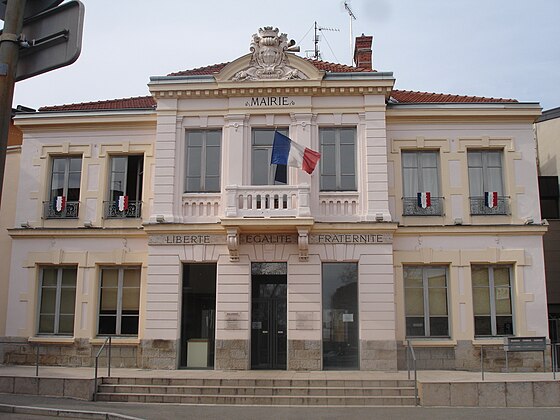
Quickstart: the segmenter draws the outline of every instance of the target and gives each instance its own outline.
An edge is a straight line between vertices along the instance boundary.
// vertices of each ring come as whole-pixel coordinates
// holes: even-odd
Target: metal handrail
[[[39,375],[39,353],[40,345],[39,343],[27,342],[22,342],[4,341],[0,341],[0,344],[24,345],[30,345],[35,347],[35,354],[36,358],[35,365],[35,376],[38,377]]]
[[[414,373],[414,381],[415,401],[415,405],[418,405],[418,388],[417,373],[416,358],[413,346],[411,345],[410,340],[407,340],[407,349],[406,356],[408,376],[408,380],[410,380],[410,360],[412,360],[413,367]]]
[[[97,353],[95,357],[94,390],[93,396],[93,400],[96,401],[97,389],[98,383],[97,385],[98,373],[98,366],[99,358],[107,343],[109,344],[107,350],[108,351],[107,366],[108,371],[107,376],[110,377],[111,375],[111,354],[112,340],[112,336],[107,336],[103,344]]]

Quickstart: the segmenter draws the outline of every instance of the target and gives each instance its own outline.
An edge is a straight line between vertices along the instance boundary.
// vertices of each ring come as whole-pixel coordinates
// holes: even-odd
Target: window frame
[[[64,160],[64,170],[63,193],[64,197],[68,198],[68,194],[70,175],[72,173],[80,173],[80,182],[79,189],[78,198],[77,202],[79,202],[79,197],[81,194],[81,179],[83,159],[82,155],[70,155],[66,156],[52,156],[51,159],[50,184],[49,195],[49,200],[52,201],[55,197],[53,194],[53,183],[55,171],[55,160]],[[70,163],[71,159],[80,159],[80,171],[70,171]]]
[[[223,134],[222,129],[190,129],[185,131],[185,147],[184,158],[185,160],[183,182],[183,193],[187,194],[196,193],[216,193],[221,191],[222,183],[222,170],[221,166],[222,160],[222,156]],[[188,161],[189,151],[189,135],[194,133],[200,133],[203,138],[203,144],[201,147],[201,161],[199,189],[195,190],[188,190],[188,179],[193,177],[189,176],[189,165]],[[219,155],[217,169],[218,186],[216,190],[206,187],[207,180],[210,176],[207,172],[207,161],[208,147],[216,147],[214,146],[208,146],[208,133],[219,133]]]
[[[97,322],[97,335],[110,336],[116,336],[137,337],[139,333],[141,292],[142,288],[142,270],[141,266],[136,266],[101,266],[99,272],[98,299]],[[138,322],[136,334],[122,334],[122,325],[123,291],[124,274],[125,270],[136,271],[138,272],[139,281],[138,290],[138,312],[137,316]],[[103,289],[102,285],[103,281],[103,274],[104,270],[118,270],[117,285],[117,292],[115,329],[115,333],[102,333],[99,331],[100,327],[100,322],[102,305]]]
[[[450,338],[450,324],[449,267],[445,265],[420,265],[408,264],[403,266],[403,291],[405,318],[405,337],[410,338],[443,339]],[[419,289],[419,287],[407,287],[405,279],[405,269],[422,269],[422,292],[423,312],[422,316],[423,320],[424,335],[415,335],[409,334],[407,324],[408,318],[419,318],[419,316],[407,315],[406,289]],[[430,304],[429,291],[432,289],[440,289],[443,287],[429,287],[428,269],[439,268],[444,269],[445,275],[445,292],[446,316],[430,315]],[[431,333],[431,327],[430,322],[431,318],[447,318],[447,334],[443,335],[435,335]]]
[[[283,185],[289,185],[290,181],[288,168],[286,167],[287,174],[286,175],[287,183],[285,184],[281,182],[275,181],[276,169],[278,165],[270,163],[271,161],[274,137],[274,132],[279,132],[289,138],[289,127],[277,127],[273,128],[263,127],[251,127],[250,154],[251,163],[250,180],[250,185],[255,186],[260,185],[264,186]],[[267,159],[266,164],[268,167],[268,178],[266,183],[257,183],[256,176],[254,171],[256,166],[255,163],[256,160],[255,155],[255,149],[262,149],[267,151]],[[255,145],[255,132],[272,132],[270,145]]]
[[[77,266],[41,266],[39,275],[37,307],[36,335],[59,336],[74,336],[76,312],[77,278]],[[72,333],[60,333],[60,322],[62,299],[62,282],[63,270],[74,269],[75,273],[74,292],[74,300],[72,318]],[[54,319],[53,332],[41,332],[40,329],[42,315],[46,315],[42,310],[42,300],[45,287],[44,284],[44,276],[45,270],[56,270],[56,275],[57,281],[55,295],[55,308]],[[61,314],[64,315],[71,315],[69,314]]]
[[[319,188],[321,192],[354,191],[358,191],[358,172],[357,167],[358,161],[357,157],[358,145],[358,132],[357,127],[353,126],[339,127],[333,127],[326,126],[322,127],[319,127],[318,132],[320,152],[322,157],[319,161],[320,171],[320,184]],[[328,189],[324,187],[325,168],[326,163],[325,156],[327,155],[324,150],[323,133],[328,130],[334,130],[334,169],[335,185],[334,189]],[[353,173],[343,174],[341,166],[341,143],[341,130],[353,130]],[[342,176],[353,175],[353,187],[350,189],[342,187]]]
[[[500,337],[515,336],[516,329],[514,312],[513,287],[513,266],[511,265],[492,264],[488,265],[484,264],[471,264],[471,283],[473,307],[474,336],[482,338],[489,337]],[[491,328],[490,335],[484,334],[477,334],[476,327],[475,298],[474,288],[486,288],[486,286],[475,286],[472,277],[473,267],[485,268],[488,274],[488,283],[490,306],[490,324]],[[508,286],[510,306],[510,314],[506,315],[497,315],[496,310],[496,289],[494,277],[494,268],[508,268]],[[511,334],[498,334],[497,327],[497,316],[510,316],[511,320],[512,330]],[[477,315],[480,316],[489,316],[487,315]]]
[[[109,155],[109,160],[107,200],[104,204],[104,218],[110,219],[121,218],[137,218],[141,217],[142,205],[142,197],[144,193],[144,162],[145,158],[144,153],[131,153],[129,154],[113,154]],[[129,208],[120,212],[118,204],[119,196],[114,195],[118,190],[113,188],[114,178],[115,174],[122,173],[115,170],[115,159],[125,159],[123,175],[124,179],[124,185],[122,189],[123,196],[130,197],[128,181],[130,177],[128,172],[131,158],[137,158],[137,166],[135,175],[136,188],[134,192],[135,199],[128,202]]]

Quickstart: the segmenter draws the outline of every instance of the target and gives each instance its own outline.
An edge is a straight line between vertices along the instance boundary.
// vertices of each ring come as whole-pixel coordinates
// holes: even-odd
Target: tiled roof
[[[474,96],[454,95],[438,93],[422,92],[402,90],[393,90],[390,97],[397,103],[411,104],[414,103],[502,103],[500,102],[514,103],[519,101],[513,99],[509,99],[485,97]]]
[[[69,104],[64,105],[46,106],[39,108],[39,111],[84,111],[107,110],[126,110],[155,109],[156,103],[152,96],[144,96],[142,97],[135,97],[109,100],[92,102]]]
[[[359,72],[370,71],[370,70],[358,67],[355,67],[342,64],[332,63],[320,60],[305,58],[308,61],[314,65],[317,69],[329,72]],[[168,76],[189,76],[210,75],[220,72],[229,62],[212,65],[168,74]]]
[[[401,104],[442,103],[514,103],[518,100],[475,96],[456,95],[437,93],[423,92],[403,90],[393,90],[391,94],[391,102]],[[102,110],[155,109],[157,103],[152,96],[145,96],[143,97],[138,97],[92,102],[63,105],[41,107],[38,111],[89,111]],[[346,65],[327,62],[319,60],[306,59],[314,65],[317,69],[329,72],[362,72],[371,70]],[[216,74],[224,68],[228,63],[221,63],[168,74],[168,76],[185,76],[208,75]]]

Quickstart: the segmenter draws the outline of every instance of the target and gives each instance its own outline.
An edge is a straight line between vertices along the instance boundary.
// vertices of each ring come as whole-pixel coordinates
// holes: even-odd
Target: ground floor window
[[[214,364],[216,293],[216,286],[217,264],[183,264],[182,289],[181,342],[181,349],[180,366],[190,368],[212,368]]]
[[[66,335],[73,335],[74,327],[76,289],[77,267],[43,267],[40,271],[39,310],[38,333],[43,334]]]
[[[141,271],[140,267],[103,267],[101,270],[98,330],[98,335],[138,335]]]
[[[322,301],[323,317],[322,321],[323,349],[323,369],[359,369],[359,339],[358,298],[358,263],[322,263]]]
[[[497,266],[473,265],[471,268],[471,273],[473,292],[474,321],[475,331],[475,336],[493,336],[514,335],[511,295],[511,273],[512,271],[510,266]]]
[[[442,266],[404,266],[403,270],[405,297],[406,337],[449,337],[448,304],[447,281],[447,268]]]

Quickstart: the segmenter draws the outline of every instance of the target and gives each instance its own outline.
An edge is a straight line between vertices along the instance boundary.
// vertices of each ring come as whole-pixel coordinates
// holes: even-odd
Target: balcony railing
[[[113,201],[104,201],[104,218],[108,219],[131,218],[140,218],[141,216],[142,201],[128,201],[128,206],[126,209],[120,210],[117,202]]]
[[[430,206],[423,208],[418,205],[418,197],[403,197],[403,216],[443,216],[443,197],[436,197],[430,196]]]
[[[308,185],[304,184],[299,186],[230,186],[226,187],[227,200],[226,217],[299,217],[310,216],[309,200],[310,190]]]
[[[79,201],[66,201],[62,209],[58,212],[53,200],[43,202],[43,214],[45,219],[77,219],[79,212]]]
[[[471,215],[509,215],[509,197],[503,196],[498,196],[497,203],[496,207],[487,207],[484,196],[480,197],[470,197],[470,209]]]

